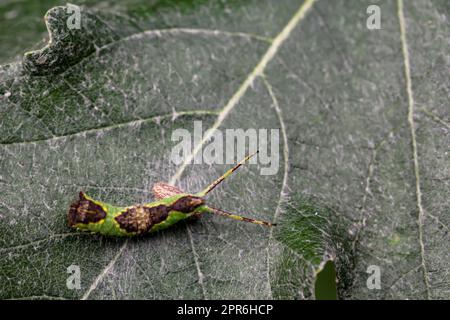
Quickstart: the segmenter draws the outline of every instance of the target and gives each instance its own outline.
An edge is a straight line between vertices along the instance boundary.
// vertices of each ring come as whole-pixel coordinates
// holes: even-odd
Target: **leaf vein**
[[[240,99],[245,93],[256,77],[262,75],[267,65],[275,55],[282,44],[289,36],[291,32],[295,27],[305,16],[316,0],[306,0],[304,2],[288,23],[272,42],[269,48],[255,68],[246,79],[219,114],[215,123],[211,128],[218,128],[227,116],[229,112],[233,109]],[[84,294],[83,299],[87,299],[92,291],[96,288],[103,278],[114,265],[123,250],[126,247],[127,243],[126,241],[119,252],[95,280],[90,289]],[[184,171],[187,165],[195,154],[198,153],[203,144],[210,138],[210,136],[214,130],[209,130],[209,136],[205,135],[199,146],[196,147],[190,157],[186,159],[174,176],[171,179],[169,183],[173,185],[177,181]],[[197,269],[199,275],[199,282],[202,287],[203,292],[205,293],[203,286],[203,280],[200,276],[202,274],[198,263],[196,263]],[[194,257],[195,259],[195,248],[192,240],[192,236],[188,228],[188,234],[191,240],[191,246],[193,250]]]
[[[66,138],[75,136],[79,136],[91,133],[102,132],[110,131],[110,130],[127,127],[137,126],[141,124],[153,121],[157,121],[163,119],[169,118],[173,119],[174,115],[173,113],[168,114],[153,116],[146,118],[136,119],[129,121],[124,122],[111,125],[103,126],[89,129],[73,133],[69,133],[61,135],[48,138],[37,139],[33,140],[26,140],[22,141],[14,142],[1,143],[0,145],[20,145],[33,143],[46,142],[51,142],[60,140]],[[192,110],[188,111],[181,111],[176,113],[176,116],[203,115],[217,115],[219,112],[208,110]]]
[[[413,162],[414,166],[416,200],[417,204],[418,212],[419,240],[420,248],[421,264],[423,271],[424,280],[426,288],[427,298],[431,298],[428,272],[425,259],[425,248],[423,239],[424,237],[423,226],[423,222],[425,218],[425,213],[422,204],[422,197],[420,179],[417,144],[416,138],[414,118],[414,100],[412,86],[411,75],[408,46],[406,34],[406,25],[403,10],[403,0],[398,0],[398,16],[400,28],[401,44],[404,63],[404,72],[406,80],[406,88],[408,100],[408,116],[407,120],[410,128],[412,143]]]
[[[238,103],[252,84],[256,77],[263,75],[264,71],[268,64],[273,58],[275,56],[282,45],[288,38],[291,32],[306,15],[309,10],[317,0],[305,0],[304,2],[280,33],[275,37],[272,43],[259,62],[227,103],[218,116],[217,120],[204,136],[201,142],[197,145],[193,151],[185,160],[176,173],[169,182],[171,184],[175,184],[177,180],[181,177],[187,166],[210,138],[215,130],[213,129],[218,129],[223,122]]]
[[[279,200],[274,214],[273,221],[275,223],[281,211],[281,206],[287,195],[288,183],[289,159],[289,150],[287,134],[286,126],[283,118],[282,111],[279,105],[278,101],[271,85],[263,74],[262,79],[271,98],[273,106],[276,112],[280,125],[283,138],[283,148],[284,166],[283,179],[281,188],[279,196]],[[269,293],[273,299],[270,278],[270,251],[269,249],[270,243],[273,237],[273,228],[271,228],[269,232],[269,236],[267,249],[267,278],[269,289]]]

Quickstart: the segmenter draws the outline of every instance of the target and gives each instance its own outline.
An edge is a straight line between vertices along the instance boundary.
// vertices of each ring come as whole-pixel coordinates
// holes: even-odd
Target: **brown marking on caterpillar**
[[[158,200],[178,194],[184,193],[182,190],[175,186],[160,182],[158,182],[153,186],[152,191],[154,195],[154,197]],[[193,215],[189,217],[189,219],[196,220],[201,217],[201,213],[194,213]]]
[[[79,199],[71,204],[68,215],[68,223],[71,227],[77,224],[82,224],[95,223],[100,221],[106,217],[106,213],[101,206],[86,198],[85,194],[83,192],[79,192]]]
[[[154,185],[152,189],[155,198],[158,200],[178,194],[183,193],[184,193],[182,190],[175,186],[160,182]],[[189,217],[189,219],[196,220],[201,216],[201,213],[194,213],[193,215]]]
[[[189,195],[188,195],[179,199],[174,203],[172,204],[170,209],[176,211],[178,211],[184,213],[190,213],[192,212],[198,207],[205,204],[205,200],[203,198]]]
[[[161,182],[157,183],[153,186],[152,191],[154,195],[154,197],[158,200],[178,194],[183,193],[183,191],[177,187],[164,183]]]
[[[167,219],[170,209],[165,205],[160,205],[153,207],[149,207],[138,205],[127,209],[122,213],[114,218],[119,224],[121,228],[129,232],[134,232],[138,234],[143,234],[149,231],[152,226],[163,221]]]
[[[202,198],[193,196],[186,196],[179,199],[169,207],[163,204],[153,207],[138,205],[128,208],[115,218],[121,228],[127,231],[139,234],[143,234],[147,232],[155,225],[167,219],[170,211],[176,211],[184,213],[190,213],[195,210],[198,206],[202,205],[206,202]]]

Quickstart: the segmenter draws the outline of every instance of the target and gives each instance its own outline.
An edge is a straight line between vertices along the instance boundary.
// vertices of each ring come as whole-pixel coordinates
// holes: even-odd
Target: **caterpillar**
[[[81,191],[77,200],[70,205],[68,216],[68,222],[69,226],[81,231],[88,231],[108,236],[137,236],[155,232],[169,227],[180,221],[193,217],[198,217],[205,213],[212,213],[233,219],[271,227],[276,224],[268,222],[245,217],[220,209],[212,207],[206,204],[205,196],[248,160],[258,152],[246,157],[199,193],[193,194],[186,193],[177,187],[161,182],[154,185],[152,189],[156,201],[150,203],[140,204],[124,207],[119,207],[93,199]]]

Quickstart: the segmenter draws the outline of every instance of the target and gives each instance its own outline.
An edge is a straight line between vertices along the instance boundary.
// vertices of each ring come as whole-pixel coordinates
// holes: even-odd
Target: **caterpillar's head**
[[[106,217],[106,213],[102,207],[91,199],[86,196],[83,192],[79,192],[79,199],[73,202],[70,207],[68,214],[68,223],[70,227],[81,227],[82,225],[86,225],[90,223],[94,223],[98,222]]]

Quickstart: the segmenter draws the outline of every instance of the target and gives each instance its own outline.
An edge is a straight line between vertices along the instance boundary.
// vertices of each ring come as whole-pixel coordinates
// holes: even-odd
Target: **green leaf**
[[[146,0],[101,2],[84,1],[81,10],[81,29],[67,29],[67,7],[54,7],[45,14],[51,42],[40,48],[25,37],[32,31],[22,28],[1,36],[6,43],[0,61],[11,61],[22,50],[23,58],[0,68],[0,298],[169,299],[281,299],[314,298],[317,276],[330,260],[334,262],[339,299],[384,298],[449,298],[447,250],[448,246],[449,179],[448,44],[449,25],[445,14],[450,9],[447,1],[376,1],[381,10],[381,30],[366,29],[367,8],[374,1],[230,1],[158,1],[148,4]],[[257,165],[243,167],[206,199],[215,206],[259,219],[279,222],[273,230],[209,215],[147,237],[136,239],[114,239],[75,232],[67,227],[66,216],[69,204],[81,189],[94,198],[121,206],[152,201],[151,186],[158,181],[174,182],[188,192],[198,192],[231,165],[174,165],[171,161],[172,131],[182,127],[192,132],[194,120],[202,120],[203,128],[280,129],[280,167],[276,175],[262,176]],[[26,0],[19,11],[13,4],[0,5],[0,14],[17,11],[23,24],[27,13],[32,20],[40,10]],[[81,290],[70,290],[66,284],[69,265],[80,266]],[[368,289],[368,266],[380,267],[381,289]]]

